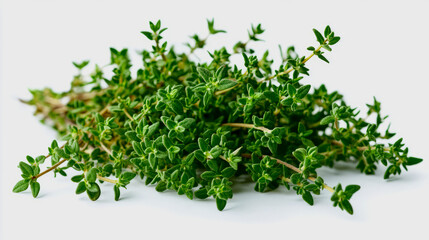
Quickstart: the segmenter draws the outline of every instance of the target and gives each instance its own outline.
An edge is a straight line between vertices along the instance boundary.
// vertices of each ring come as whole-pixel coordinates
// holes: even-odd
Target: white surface
[[[243,239],[291,239],[296,237],[329,239],[376,239],[425,239],[429,209],[427,201],[429,194],[427,138],[428,134],[428,77],[429,33],[427,12],[429,5],[426,1],[312,1],[209,1],[169,1],[165,3],[120,1],[7,1],[2,4],[1,34],[0,129],[0,240],[25,239],[130,239],[165,239],[169,238],[212,239],[239,237]],[[356,215],[351,216],[331,206],[328,193],[315,198],[315,206],[310,207],[291,191],[281,190],[263,194],[254,192],[251,184],[236,184],[234,196],[222,213],[217,211],[213,200],[191,201],[173,192],[157,193],[154,189],[137,182],[124,191],[119,202],[114,202],[112,188],[105,184],[101,198],[95,203],[74,194],[75,184],[68,179],[60,177],[54,180],[50,174],[40,179],[42,187],[39,199],[33,199],[30,193],[13,194],[11,189],[19,177],[18,162],[26,156],[44,154],[56,133],[38,123],[32,115],[32,108],[20,104],[16,99],[28,97],[27,89],[51,86],[55,89],[66,89],[74,73],[71,62],[86,59],[104,65],[109,59],[108,47],[127,47],[132,51],[146,47],[150,44],[139,32],[148,28],[147,21],[160,19],[168,29],[165,37],[179,49],[185,49],[182,45],[192,33],[207,34],[205,19],[215,17],[215,26],[228,31],[228,35],[218,35],[209,40],[209,48],[247,39],[246,31],[251,23],[261,23],[267,30],[263,36],[264,42],[251,45],[257,49],[270,48],[274,58],[278,59],[277,43],[286,46],[294,44],[299,53],[306,54],[305,47],[316,43],[311,28],[320,28],[328,24],[342,39],[327,56],[331,61],[329,65],[314,59],[309,62],[310,74],[304,81],[318,85],[324,81],[330,90],[338,90],[345,95],[348,103],[361,108],[372,101],[373,94],[382,102],[383,113],[390,115],[391,129],[404,138],[411,154],[426,159],[422,164],[410,168],[409,172],[386,182],[382,178],[383,167],[375,176],[365,176],[349,165],[340,165],[335,169],[324,169],[320,171],[330,185],[356,183],[363,187],[352,200]],[[199,55],[206,60],[206,53],[200,50]]]

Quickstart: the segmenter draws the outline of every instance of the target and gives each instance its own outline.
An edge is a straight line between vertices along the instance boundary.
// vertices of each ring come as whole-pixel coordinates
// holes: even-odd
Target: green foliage
[[[128,49],[110,49],[110,64],[113,69],[109,76],[97,64],[90,76],[82,76],[81,71],[90,61],[72,64],[79,70],[67,92],[55,92],[51,89],[31,90],[33,98],[25,103],[36,106],[36,112],[61,135],[66,144],[61,146],[54,140],[48,150],[48,156],[28,157],[18,164],[22,179],[13,187],[13,192],[22,192],[29,188],[35,198],[41,189],[37,179],[50,171],[65,176],[69,167],[80,173],[70,178],[76,185],[76,195],[86,192],[90,200],[96,200],[101,196],[100,184],[112,184],[115,201],[120,200],[121,188],[125,188],[137,177],[160,192],[171,190],[190,199],[214,197],[218,209],[222,211],[233,196],[232,186],[240,175],[248,175],[255,183],[254,189],[259,192],[266,192],[282,186],[294,191],[309,205],[314,205],[314,196],[325,190],[331,191],[333,204],[352,214],[351,197],[361,187],[349,184],[343,191],[340,183],[335,189],[330,188],[318,174],[318,169],[324,166],[333,167],[337,161],[357,162],[356,168],[366,174],[373,174],[380,163],[386,167],[384,178],[399,174],[409,166],[420,163],[422,159],[409,156],[402,139],[389,143],[394,134],[384,127],[386,117],[381,115],[379,102],[374,98],[374,104],[368,104],[367,116],[360,117],[357,110],[346,104],[339,92],[328,92],[325,86],[316,87],[303,83],[303,77],[310,74],[306,64],[314,55],[328,63],[322,49],[329,51],[341,39],[327,26],[323,32],[313,29],[318,46],[309,46],[310,56],[298,56],[293,46],[281,53],[281,65],[275,69],[267,51],[260,57],[248,46],[259,41],[264,30],[260,24],[250,27],[247,40],[237,42],[231,51],[223,47],[208,53],[213,60],[206,62],[197,62],[192,60],[197,49],[202,49],[211,35],[226,32],[215,27],[214,20],[207,20],[208,34],[205,38],[193,34],[193,43],[188,43],[189,53],[178,53],[163,40],[164,29],[159,21],[149,23],[149,29],[141,32],[153,44],[151,48],[141,51],[142,66],[132,75]],[[229,59],[234,53],[242,57],[245,69],[232,64]],[[40,168],[47,158],[51,159],[49,168],[41,173]],[[376,115],[375,122],[366,121],[369,115]]]

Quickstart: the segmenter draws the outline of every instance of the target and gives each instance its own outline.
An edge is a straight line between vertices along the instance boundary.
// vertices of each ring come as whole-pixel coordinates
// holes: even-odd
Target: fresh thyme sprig
[[[49,153],[34,158],[30,156],[19,164],[22,179],[13,188],[13,192],[21,192],[30,187],[35,198],[40,190],[39,178],[50,172],[66,176],[66,172],[70,167],[79,173],[70,179],[77,184],[76,194],[86,193],[91,200],[97,200],[101,193],[99,184],[105,182],[113,186],[115,200],[119,200],[121,191],[137,176],[145,180],[145,184],[155,184],[157,191],[173,190],[191,199],[212,197],[216,199],[217,208],[222,211],[233,194],[231,186],[239,175],[249,175],[255,183],[255,190],[261,192],[273,190],[282,185],[295,191],[311,206],[314,202],[313,196],[325,189],[332,193],[333,204],[353,215],[350,197],[361,188],[356,185],[330,187],[316,171],[323,166],[333,167],[337,161],[356,162],[356,168],[366,174],[373,174],[380,163],[387,166],[384,178],[400,173],[409,166],[420,163],[422,159],[409,156],[402,139],[386,144],[395,134],[387,130],[382,131],[386,117],[381,115],[379,102],[374,98],[374,104],[368,104],[367,117],[360,118],[356,109],[348,106],[339,92],[328,92],[325,86],[315,87],[301,83],[303,76],[310,74],[306,64],[314,56],[329,63],[322,50],[332,51],[331,47],[341,39],[327,26],[322,33],[313,28],[318,47],[309,46],[310,56],[298,56],[294,47],[289,47],[285,53],[281,51],[281,64],[275,72],[267,50],[260,59],[248,45],[251,41],[260,41],[260,36],[264,31],[260,24],[251,28],[248,41],[236,43],[230,53],[225,46],[208,54],[212,57],[212,62],[194,62],[189,57],[199,49],[203,49],[209,36],[226,31],[214,28],[214,20],[207,20],[209,34],[203,38],[197,35],[192,36],[194,44],[187,44],[190,53],[178,53],[163,40],[161,22],[149,22],[150,30],[140,32],[154,43],[152,48],[141,52],[143,65],[132,78],[131,65],[127,49],[110,49],[111,56],[110,63],[114,68],[112,78],[106,78],[102,68],[96,65],[93,73],[88,76],[82,75],[82,69],[89,65],[89,61],[73,62],[79,73],[72,80],[70,91],[56,92],[50,89],[32,90],[33,99],[24,102],[36,107],[35,115],[39,115],[59,133],[66,143],[60,147],[55,140],[48,149]],[[236,53],[242,53],[245,69],[240,69],[229,61],[230,56]],[[41,167],[48,158],[52,159],[49,167],[41,173]],[[368,117],[375,114],[377,119],[374,123],[368,122]]]

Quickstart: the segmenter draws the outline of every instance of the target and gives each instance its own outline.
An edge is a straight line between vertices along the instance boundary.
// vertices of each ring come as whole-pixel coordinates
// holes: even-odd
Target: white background
[[[15,1],[2,1],[1,10],[0,127],[0,238],[5,240],[20,239],[122,239],[165,239],[169,238],[212,239],[239,237],[243,239],[289,239],[297,237],[304,239],[319,237],[323,239],[373,239],[377,237],[385,239],[427,239],[429,183],[428,176],[428,88],[429,22],[427,1],[150,1]],[[71,61],[91,60],[91,67],[96,63],[103,65],[109,62],[109,47],[128,47],[131,53],[151,45],[139,32],[148,29],[148,21],[160,19],[169,28],[165,33],[166,39],[180,51],[187,50],[182,45],[192,33],[207,34],[205,19],[215,17],[215,26],[228,31],[227,35],[220,34],[208,40],[210,50],[225,44],[230,48],[235,41],[247,39],[246,29],[253,23],[261,23],[267,29],[262,42],[250,45],[256,49],[270,49],[275,60],[279,57],[277,45],[295,45],[298,52],[306,54],[306,47],[315,43],[312,27],[321,28],[328,24],[342,39],[327,56],[331,61],[330,65],[313,58],[308,64],[311,75],[304,81],[316,85],[325,83],[330,90],[340,90],[350,105],[362,108],[376,96],[382,103],[383,112],[389,115],[392,127],[410,148],[410,155],[427,159],[422,164],[411,167],[409,172],[387,181],[382,179],[383,167],[373,176],[363,176],[352,165],[342,164],[333,169],[323,169],[319,171],[332,186],[340,181],[344,184],[359,183],[362,187],[352,200],[356,215],[351,216],[332,206],[327,193],[315,198],[315,206],[310,207],[291,191],[281,190],[263,194],[254,192],[252,184],[234,184],[234,197],[223,212],[217,212],[214,200],[192,201],[173,192],[159,193],[137,181],[123,191],[120,202],[114,202],[112,187],[104,183],[102,197],[96,202],[90,202],[86,196],[73,194],[76,185],[67,178],[59,177],[54,180],[51,173],[40,179],[42,188],[38,199],[33,199],[30,193],[12,194],[12,187],[19,179],[19,169],[15,166],[28,155],[45,154],[55,132],[39,123],[32,115],[32,108],[18,102],[18,98],[29,98],[28,89],[50,86],[57,90],[66,90],[75,71]],[[199,50],[198,55],[207,60],[207,53]],[[137,55],[133,53],[134,65],[139,66]]]

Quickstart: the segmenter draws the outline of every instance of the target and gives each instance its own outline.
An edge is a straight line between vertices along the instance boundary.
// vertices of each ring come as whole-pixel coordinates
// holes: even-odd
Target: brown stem
[[[55,169],[63,163],[69,159],[62,159],[62,160],[52,166],[46,170],[40,173],[35,176],[31,177],[34,179],[36,179],[51,171]],[[116,101],[116,99],[114,100],[103,108],[99,113],[101,115],[103,115],[107,110],[108,112],[108,106],[109,108],[110,104]],[[50,154],[49,154],[45,156],[45,159],[49,158],[52,155]],[[82,143],[82,139],[80,139],[78,143],[79,145]],[[64,144],[59,148],[62,149],[65,147],[65,144]],[[84,148],[89,144],[87,143]],[[94,119],[91,120],[94,121]]]
[[[46,170],[40,173],[35,176],[33,176],[33,179],[36,179],[51,171],[55,169],[60,165],[69,159],[62,159],[62,160],[52,166]]]
[[[268,157],[277,161],[277,163],[278,163],[285,166],[294,171],[298,173],[302,173],[302,171],[298,168],[294,166],[279,159],[275,158],[271,156],[265,155],[261,156],[264,157]]]

